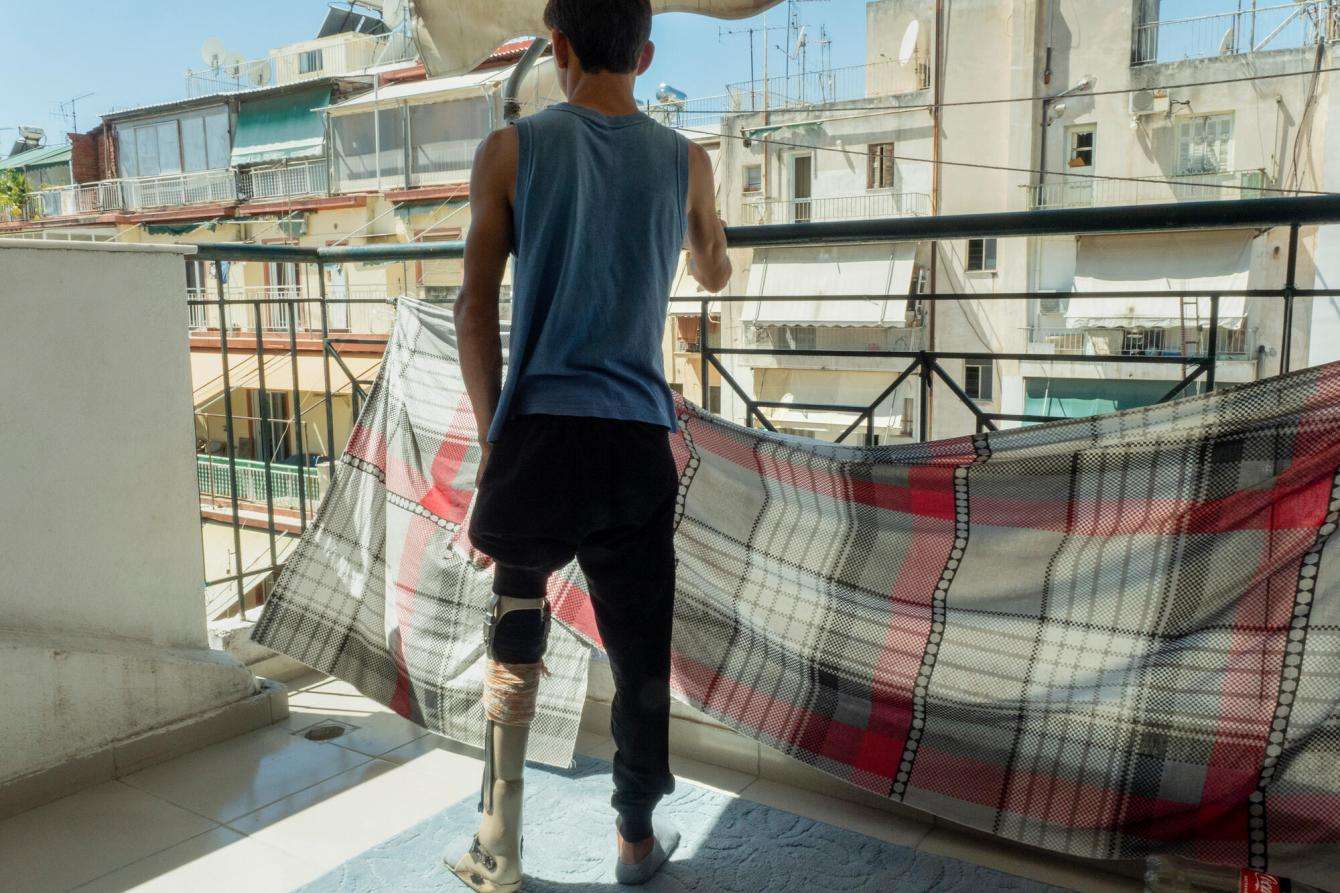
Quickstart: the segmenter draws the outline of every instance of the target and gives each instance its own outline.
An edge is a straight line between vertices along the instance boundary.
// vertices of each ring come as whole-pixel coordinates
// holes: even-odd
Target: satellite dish
[[[1235,51],[1235,25],[1230,25],[1222,38],[1219,48],[1219,55],[1232,55]]]
[[[897,61],[904,65],[910,62],[916,54],[920,33],[920,24],[918,20],[913,20],[907,28],[901,42]]]
[[[210,37],[203,43],[201,50],[201,56],[204,62],[209,68],[217,70],[227,64],[228,57],[232,55],[220,39],[216,37]]]

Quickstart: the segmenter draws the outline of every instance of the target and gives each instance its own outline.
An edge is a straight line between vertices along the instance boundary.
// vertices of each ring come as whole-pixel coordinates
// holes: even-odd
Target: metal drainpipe
[[[537,37],[524,53],[509,76],[503,91],[503,114],[505,123],[510,124],[516,121],[521,115],[521,103],[517,97],[523,80],[549,45],[549,39]]]

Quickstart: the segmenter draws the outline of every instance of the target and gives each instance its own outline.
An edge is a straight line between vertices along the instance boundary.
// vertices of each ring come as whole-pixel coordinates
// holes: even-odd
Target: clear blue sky
[[[324,17],[327,0],[44,0],[38,4],[0,0],[0,11],[24,25],[0,30],[0,128],[29,123],[46,128],[52,142],[59,142],[67,127],[54,110],[58,102],[92,90],[93,95],[77,103],[81,130],[96,124],[98,114],[112,109],[184,97],[184,70],[201,65],[200,48],[206,37],[219,37],[227,47],[250,57],[263,56],[268,48],[313,37]],[[718,25],[740,30],[765,18],[726,23],[686,14],[657,15],[653,38],[658,45],[657,61],[639,85],[639,97],[648,99],[663,80],[695,96],[719,94],[726,83],[749,79],[748,36],[718,36]],[[812,0],[797,6],[816,37],[819,24],[827,24],[832,35],[833,65],[859,64],[864,56],[865,0]],[[765,16],[771,25],[783,26],[786,18],[784,4]],[[0,155],[5,154],[16,133],[0,130]],[[778,73],[785,62],[776,49],[771,64]],[[772,33],[768,44],[777,46],[786,40],[783,33]],[[818,66],[817,48],[811,43],[811,67]],[[761,69],[762,37],[755,43]]]

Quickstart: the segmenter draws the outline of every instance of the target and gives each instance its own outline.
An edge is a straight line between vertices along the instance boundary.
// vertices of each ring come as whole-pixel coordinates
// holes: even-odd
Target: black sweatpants
[[[511,418],[494,448],[482,480],[470,527],[472,544],[495,560],[494,592],[521,599],[544,597],[549,576],[576,558],[589,583],[598,630],[610,660],[615,685],[611,729],[615,745],[613,806],[619,815],[624,839],[635,841],[651,836],[651,814],[662,796],[675,788],[668,761],[670,647],[674,596],[673,519],[678,482],[666,428],[645,423],[570,416],[524,415]],[[527,620],[499,625],[494,635],[494,653],[502,662],[535,662],[544,653],[543,628],[536,611]]]

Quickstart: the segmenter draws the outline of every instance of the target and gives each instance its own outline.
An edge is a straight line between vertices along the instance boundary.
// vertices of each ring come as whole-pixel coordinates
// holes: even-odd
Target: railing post
[[[919,351],[917,361],[920,380],[919,433],[919,441],[924,443],[930,439],[930,419],[929,410],[930,394],[932,385],[931,376],[930,358],[926,351]]]
[[[700,387],[701,405],[704,410],[710,411],[708,395],[709,391],[709,362],[708,358],[710,349],[709,336],[709,302],[705,297],[700,303],[700,328],[699,339],[700,361]]]
[[[329,475],[332,485],[335,480],[335,459],[336,446],[334,439],[333,401],[329,361],[326,351],[326,346],[329,340],[329,326],[326,287],[324,272],[324,264],[318,262],[316,266],[320,303],[319,302],[321,323],[323,376],[325,395],[325,409],[327,432],[327,446]]]
[[[295,427],[295,445],[299,459],[299,468],[306,468],[306,458],[303,427],[303,413],[301,397],[296,330],[296,317],[298,306],[296,299],[289,299],[287,318],[291,374],[291,398],[293,402],[293,416]],[[306,532],[307,511],[305,488],[299,486],[299,497],[300,531]],[[286,300],[277,294],[276,300],[282,302]],[[324,362],[324,352],[322,358]]]
[[[229,475],[230,497],[233,525],[233,535],[238,575],[236,582],[239,615],[239,619],[245,619],[245,600],[244,561],[241,542],[236,449],[234,439],[234,421],[229,364],[226,301],[222,274],[219,262],[215,261],[217,299],[220,316],[220,346],[222,370],[225,423],[225,438]]]
[[[1206,392],[1214,391],[1217,365],[1218,345],[1219,310],[1219,295],[1213,295],[1210,299],[1210,327],[1207,346]]]
[[[1299,231],[1299,224],[1295,223],[1290,226],[1286,265],[1286,279],[1282,293],[1283,301],[1283,330],[1280,351],[1280,375],[1290,372],[1294,301],[1296,289]]]
[[[261,302],[258,300],[253,303],[256,324],[255,329],[256,342],[255,349],[258,371],[258,398],[260,422],[260,429],[262,433],[262,458],[264,466],[264,481],[267,511],[267,527],[271,567],[277,564],[277,553],[275,536],[275,522],[271,460],[273,431],[269,417],[268,395],[266,383],[266,367],[263,344],[261,309]]]

